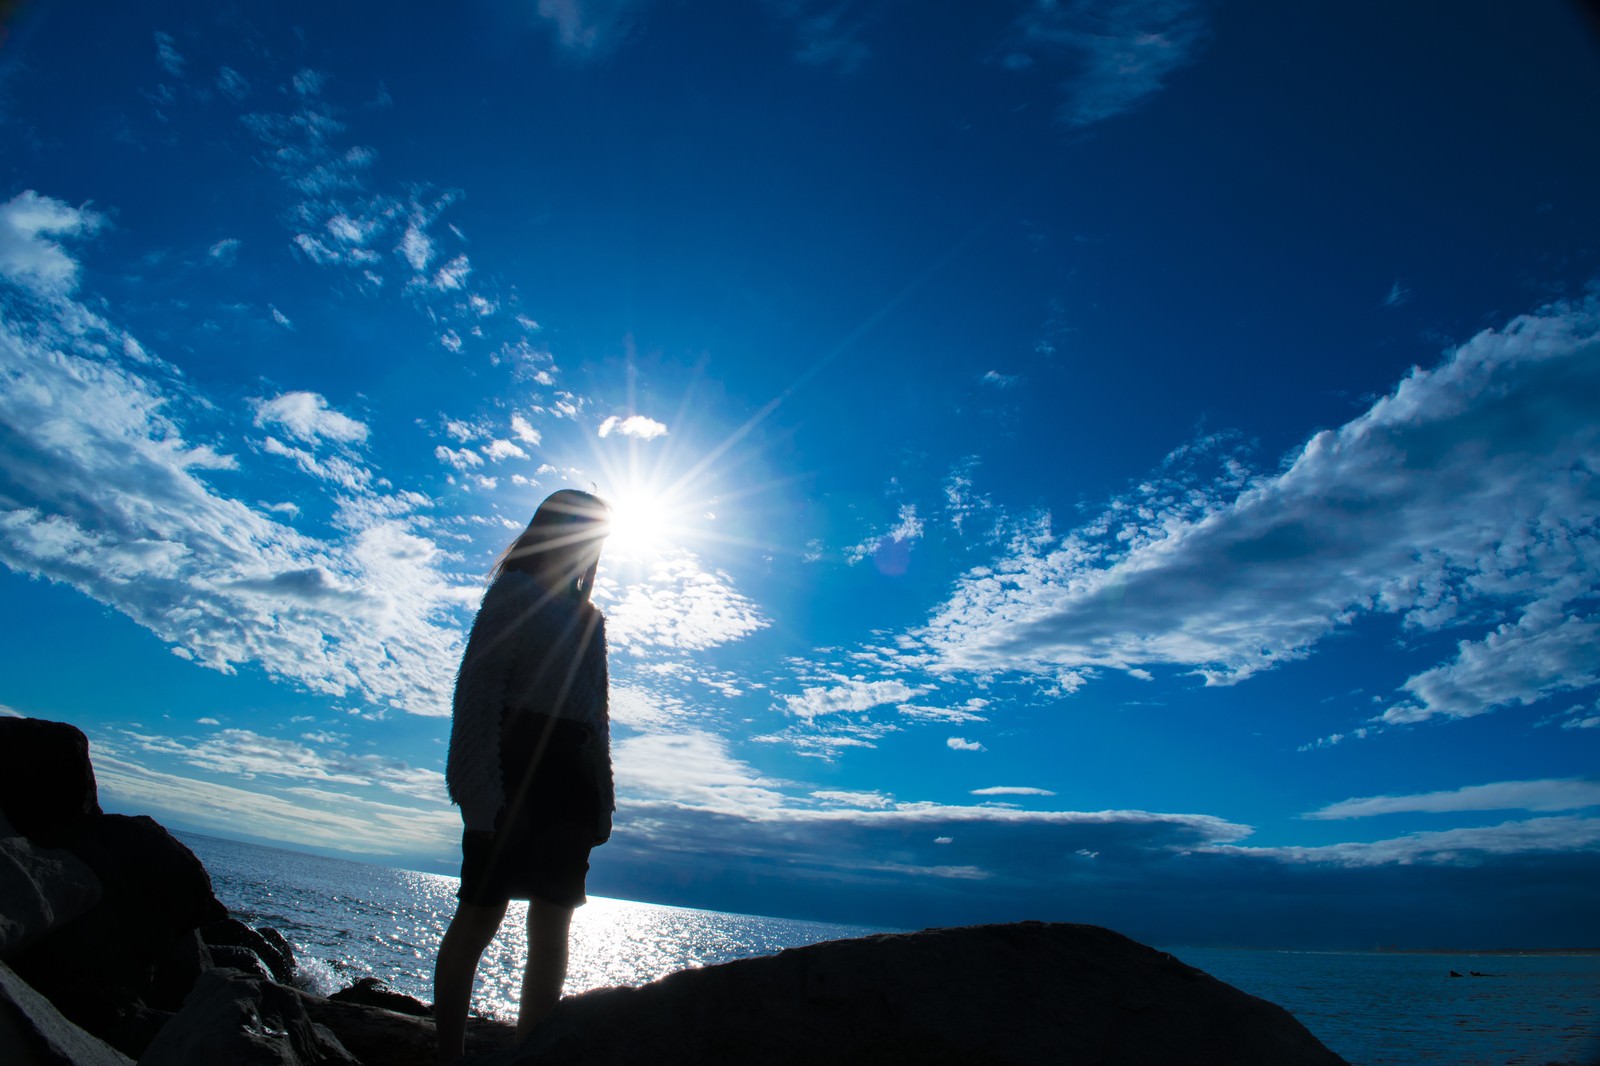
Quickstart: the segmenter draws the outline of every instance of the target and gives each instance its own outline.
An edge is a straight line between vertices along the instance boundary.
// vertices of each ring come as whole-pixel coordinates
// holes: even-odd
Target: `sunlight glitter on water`
[[[432,969],[437,946],[455,909],[459,878],[376,866],[187,834],[186,839],[209,868],[218,897],[246,923],[276,927],[294,944],[303,984],[324,995],[371,975],[397,990],[427,1001],[432,999]],[[594,896],[574,914],[566,995],[606,986],[644,984],[678,970],[774,952],[786,947],[874,932],[864,928],[671,907]],[[526,903],[512,903],[500,931],[481,960],[473,1007],[478,1013],[514,1020],[526,950]]]

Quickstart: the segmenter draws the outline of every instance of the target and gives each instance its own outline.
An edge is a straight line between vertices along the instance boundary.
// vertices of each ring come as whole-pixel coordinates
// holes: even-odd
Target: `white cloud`
[[[208,252],[209,257],[225,264],[231,264],[237,259],[237,251],[241,244],[240,240],[236,238],[226,238],[217,241],[209,247]]]
[[[1019,382],[1020,378],[1014,375],[1005,375],[994,370],[990,370],[981,376],[980,381],[984,384],[1003,390],[1011,388]]]
[[[608,641],[620,648],[649,647],[703,649],[733,642],[770,625],[755,603],[734,589],[729,575],[704,569],[698,557],[684,549],[656,556],[644,578],[620,586],[603,571],[596,587],[595,601],[603,607],[608,620]]]
[[[83,306],[52,294],[32,308],[17,300],[0,323],[0,429],[7,438],[6,499],[0,503],[0,561],[15,571],[65,584],[121,613],[200,665],[229,673],[243,662],[319,693],[425,714],[447,714],[449,678],[460,655],[459,608],[472,593],[453,587],[439,572],[444,557],[436,545],[412,529],[405,515],[427,501],[414,493],[375,494],[367,472],[329,460],[318,470],[341,479],[349,492],[337,501],[334,539],[314,539],[211,487],[201,475],[236,465],[208,444],[188,442],[181,419],[190,411],[215,420],[217,406],[194,394],[183,378]],[[365,427],[320,405],[313,394],[291,395],[262,403],[264,417],[315,440],[355,441]],[[303,465],[317,458],[278,442],[276,450]]]
[[[103,803],[207,830],[369,855],[448,854],[459,842],[461,818],[442,801],[428,807],[392,804],[311,787],[294,787],[278,790],[246,789],[148,768],[124,754],[119,744],[94,737],[94,768]]]
[[[64,202],[40,195],[32,190],[25,190],[0,205],[0,276],[42,297],[65,297],[76,288],[79,271],[77,263],[54,238],[71,238],[91,235],[103,225],[104,217],[86,208],[74,208]]]
[[[250,92],[250,84],[239,72],[227,66],[223,66],[219,70],[217,78],[217,85],[220,90],[236,102],[241,100]]]
[[[984,700],[971,700],[961,707],[934,707],[910,704],[902,704],[895,709],[903,716],[918,721],[936,722],[953,725],[987,721],[987,717],[981,711],[986,704]]]
[[[1251,847],[1226,844],[1206,846],[1203,850],[1221,854],[1248,855],[1296,864],[1321,863],[1350,867],[1420,864],[1474,865],[1488,856],[1590,850],[1600,845],[1600,818],[1569,816],[1506,822],[1497,825],[1412,833],[1374,842],[1355,842],[1316,846]]]
[[[457,255],[438,269],[434,276],[432,284],[437,289],[441,291],[457,290],[462,288],[471,272],[470,264],[466,255]]]
[[[884,532],[870,536],[858,544],[845,551],[846,562],[853,565],[895,546],[909,545],[922,538],[925,530],[924,522],[918,515],[916,505],[911,502],[899,506],[897,523]]]
[[[231,778],[277,780],[378,788],[415,799],[439,801],[446,793],[443,773],[414,766],[387,756],[353,754],[319,736],[318,748],[292,739],[267,737],[249,730],[226,728],[201,739],[142,735],[125,731],[126,742],[142,752],[172,756],[187,765]]]
[[[1600,780],[1570,778],[1502,782],[1413,795],[1385,795],[1348,799],[1306,814],[1305,818],[1323,820],[1358,818],[1395,813],[1484,811],[1517,809],[1540,812],[1571,811],[1600,805]]]
[[[971,752],[981,752],[987,750],[981,743],[954,736],[946,739],[946,746],[953,750]]]
[[[885,809],[894,805],[893,798],[875,791],[819,790],[809,793],[812,798],[826,805],[870,810]]]
[[[1059,64],[1072,72],[1061,84],[1066,96],[1060,116],[1072,126],[1088,125],[1122,113],[1163,88],[1167,76],[1192,60],[1204,36],[1204,24],[1191,0],[1129,0],[1125,2],[1034,0],[1017,22],[1013,47],[1008,51],[1005,66],[1014,71],[1031,71],[1034,66],[1055,75]]]
[[[517,438],[525,443],[535,446],[541,445],[542,436],[538,430],[532,426],[530,422],[520,414],[513,414],[510,425],[513,433]]]
[[[415,272],[419,274],[425,271],[434,253],[434,245],[422,227],[420,222],[415,220],[405,229],[397,249]]]
[[[993,786],[972,790],[970,794],[977,796],[1002,796],[1006,795],[1019,796],[1048,797],[1057,795],[1053,791],[1041,788],[1022,786]]]
[[[508,440],[502,439],[495,439],[482,449],[491,461],[499,462],[511,458],[529,459],[528,454],[516,444]]]
[[[1386,710],[1380,718],[1389,723],[1418,722],[1439,714],[1454,718],[1472,717],[1505,706],[1535,703],[1553,693],[1586,687],[1600,681],[1600,623],[1565,613],[1560,604],[1545,601],[1533,604],[1521,618],[1498,627],[1479,641],[1461,641],[1456,658],[1412,677],[1402,686],[1410,698]]]
[[[325,79],[323,75],[314,70],[307,68],[296,72],[291,79],[291,84],[294,92],[301,96],[317,96],[321,94]]]
[[[290,330],[294,329],[293,322],[282,312],[274,305],[269,305],[269,310],[275,323],[284,328]]]
[[[859,69],[871,55],[871,48],[860,39],[868,17],[860,13],[850,19],[849,5],[813,2],[815,0],[789,0],[772,6],[790,22],[799,40],[794,59],[810,65],[833,68],[841,74],[849,74]]]
[[[870,681],[851,679],[836,685],[806,688],[798,695],[783,696],[784,709],[793,716],[809,721],[825,715],[859,713],[882,705],[901,703],[930,690],[931,686],[914,687],[899,680]]]
[[[325,398],[319,394],[305,391],[294,391],[265,400],[252,400],[255,411],[255,426],[277,425],[294,438],[313,444],[328,440],[344,444],[361,443],[368,437],[368,426],[329,407]]]
[[[1051,533],[1047,517],[1018,525],[1001,560],[969,571],[921,634],[948,670],[1041,672],[1107,667],[1133,671],[1163,665],[1190,667],[1212,683],[1231,683],[1281,662],[1303,657],[1326,635],[1366,613],[1394,614],[1412,631],[1433,631],[1455,625],[1499,624],[1487,637],[1463,642],[1455,659],[1406,682],[1407,699],[1386,712],[1390,723],[1477,713],[1593,683],[1600,671],[1600,643],[1584,604],[1595,594],[1600,496],[1592,488],[1600,431],[1590,396],[1600,394],[1600,302],[1593,298],[1518,318],[1504,331],[1483,331],[1432,370],[1415,370],[1389,395],[1340,429],[1320,432],[1274,476],[1253,477],[1224,450],[1216,474],[1200,477],[1174,466],[1063,539]]]
[[[184,71],[185,61],[182,55],[178,52],[174,38],[169,34],[157,31],[154,35],[157,51],[157,58],[159,63],[166,72],[172,76],[182,78]]]
[[[482,466],[484,461],[479,454],[469,449],[452,449],[441,445],[436,447],[434,453],[437,459],[461,471],[467,471],[473,467]]]
[[[635,414],[623,419],[616,416],[610,416],[603,421],[598,430],[598,435],[604,438],[615,432],[622,436],[645,440],[652,440],[668,434],[668,426],[645,416]]]
[[[631,32],[636,14],[644,5],[643,0],[537,0],[537,15],[552,25],[561,46],[570,53],[581,58],[597,56],[613,49]]]
[[[718,811],[757,821],[785,804],[780,782],[764,778],[747,764],[731,755],[725,739],[706,732],[691,731],[680,733],[649,733],[626,738],[613,746],[619,805],[626,799],[666,800],[685,808]]]

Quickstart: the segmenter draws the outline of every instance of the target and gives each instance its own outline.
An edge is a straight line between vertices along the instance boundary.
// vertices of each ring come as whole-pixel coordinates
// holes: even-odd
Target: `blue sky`
[[[1096,922],[1158,941],[1324,946],[1600,944],[1590,891],[1600,872],[1600,242],[1600,143],[1586,133],[1600,92],[1600,46],[1575,6],[1029,3],[965,5],[499,0],[461,5],[21,4],[0,43],[0,593],[0,703],[7,712],[72,721],[91,736],[104,804],[186,829],[451,871],[460,829],[441,780],[452,675],[492,558],[550,490],[596,485],[620,512],[596,596],[610,622],[619,830],[593,860],[592,891],[663,902],[901,926],[1035,917]]]

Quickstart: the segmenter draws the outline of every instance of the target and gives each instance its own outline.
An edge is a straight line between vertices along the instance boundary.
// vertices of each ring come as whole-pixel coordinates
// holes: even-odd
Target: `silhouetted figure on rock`
[[[528,950],[516,1035],[523,1040],[558,1001],[567,970],[569,930],[573,909],[584,902],[589,850],[609,838],[614,798],[609,750],[608,681],[603,615],[589,602],[609,511],[603,501],[587,493],[564,489],[549,496],[499,561],[470,635],[455,689],[447,778],[450,796],[461,808],[465,826],[459,904],[440,946],[434,979],[440,1062],[460,1060],[474,976],[483,951],[499,929],[510,899],[528,900]]]

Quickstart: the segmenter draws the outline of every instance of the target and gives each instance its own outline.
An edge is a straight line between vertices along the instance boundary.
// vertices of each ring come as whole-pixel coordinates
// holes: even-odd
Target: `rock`
[[[0,1058],[9,1066],[133,1066],[133,1060],[70,1022],[42,995],[32,988],[4,963],[0,963]]]
[[[266,968],[270,977],[280,983],[289,983],[295,974],[292,951],[282,936],[271,930],[276,941],[236,918],[228,917],[205,925],[200,931],[205,943],[212,948],[228,947],[243,948],[253,953]],[[236,965],[231,962],[219,962],[218,965]],[[243,970],[251,967],[239,966]]]
[[[152,991],[160,964],[175,950],[174,942],[198,927],[226,917],[226,909],[215,899],[207,872],[194,854],[149,817],[105,815],[86,819],[69,845],[104,886],[101,902],[22,951],[11,960],[14,969],[77,1024],[136,1057],[152,1029],[145,998]]]
[[[395,991],[377,977],[363,977],[349,987],[327,997],[333,1002],[352,1003],[377,1007],[398,1013],[419,1017],[433,1017],[432,1004],[427,1004],[414,997]]]
[[[73,835],[86,818],[101,814],[86,736],[73,725],[39,719],[0,717],[0,810],[17,831],[44,846],[55,846]]]
[[[278,978],[281,983],[288,983],[296,977],[298,968],[292,945],[277,929],[267,926],[261,926],[255,931],[275,949],[281,962],[284,975]],[[275,965],[274,974],[279,972]]]
[[[311,1018],[331,1030],[345,1047],[369,1066],[435,1066],[437,1045],[434,1023],[431,1018],[423,1018],[344,1000],[328,999],[300,992],[302,1003]],[[468,1018],[466,1049],[469,1057],[484,1056],[509,1049],[514,1041],[515,1027],[509,1023],[479,1018]]]
[[[214,967],[230,969],[267,980],[274,980],[273,975],[266,963],[249,948],[231,945],[207,945]]]
[[[150,986],[144,997],[152,1007],[174,1012],[180,1008],[199,976],[216,965],[209,950],[202,940],[197,929],[175,936],[166,954],[158,960]]]
[[[331,1031],[309,1018],[298,993],[268,980],[221,968],[209,971],[199,979],[184,1006],[160,1032],[139,1059],[140,1066],[191,1066],[214,1063],[235,1066],[361,1066]]]
[[[483,1059],[482,1066],[594,1066],[648,1061],[653,1066],[724,1063],[952,1066],[956,1064],[1118,1066],[1170,1063],[1188,1066],[1342,1066],[1342,1062],[1283,1009],[1233,988],[1174,958],[1098,926],[1024,922],[835,941],[671,975],[644,988],[599,990],[563,1001],[521,1048]]]
[[[0,959],[8,959],[93,906],[102,896],[101,884],[87,865],[67,850],[39,846],[20,834],[13,833],[9,824],[0,819]]]

